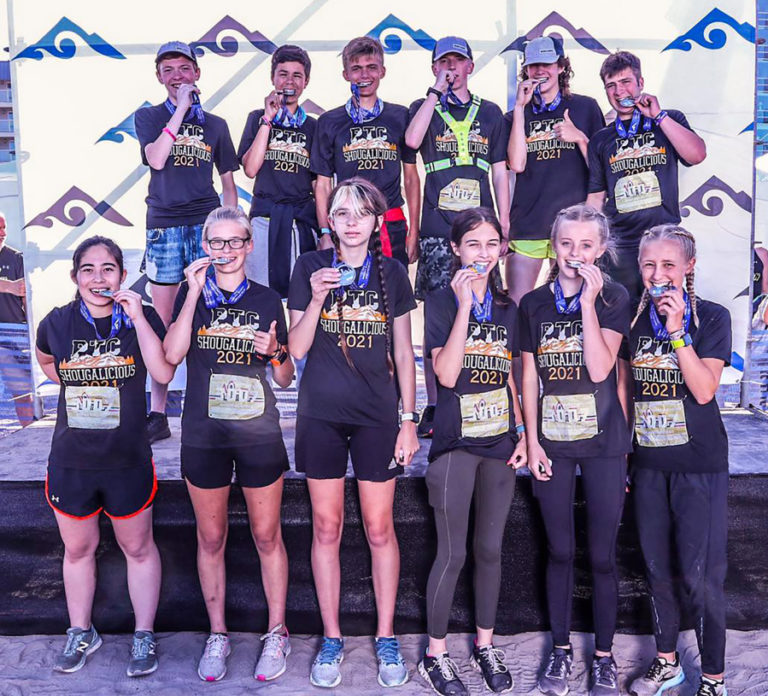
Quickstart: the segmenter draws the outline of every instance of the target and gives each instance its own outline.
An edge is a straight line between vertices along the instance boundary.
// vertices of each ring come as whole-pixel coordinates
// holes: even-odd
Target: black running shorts
[[[182,444],[181,451],[181,475],[190,483],[198,488],[211,489],[231,485],[234,471],[237,483],[242,487],[257,488],[265,487],[277,481],[289,467],[288,458],[282,439],[258,445],[235,447],[200,448]]]

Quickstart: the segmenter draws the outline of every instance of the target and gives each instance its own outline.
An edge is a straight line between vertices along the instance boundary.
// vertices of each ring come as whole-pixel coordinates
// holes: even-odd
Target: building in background
[[[16,150],[14,136],[14,123],[12,95],[10,65],[10,61],[0,61],[0,163],[13,161],[16,157]]]

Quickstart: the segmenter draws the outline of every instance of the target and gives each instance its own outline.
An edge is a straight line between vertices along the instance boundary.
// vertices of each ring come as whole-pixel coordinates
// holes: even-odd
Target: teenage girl
[[[266,372],[269,363],[278,386],[289,386],[294,369],[287,352],[287,330],[279,293],[245,278],[245,261],[253,245],[248,217],[237,207],[220,207],[209,213],[202,230],[202,248],[207,255],[187,266],[164,345],[168,360],[175,365],[187,359],[187,382],[182,424],[181,467],[195,512],[198,544],[198,570],[211,628],[198,668],[199,678],[214,682],[225,676],[230,647],[225,620],[226,577],[224,556],[228,529],[228,505],[233,469],[246,501],[251,532],[258,552],[269,615],[268,633],[263,636],[264,646],[253,676],[260,681],[272,680],[284,673],[290,646],[284,623],[288,577],[287,555],[281,535],[280,516],[284,471],[288,469],[288,459],[282,438],[276,401]]]
[[[71,277],[78,290],[74,301],[51,311],[38,325],[36,355],[45,376],[61,385],[46,481],[46,497],[53,510],[64,546],[63,576],[70,623],[63,652],[55,659],[54,670],[67,673],[79,670],[103,641],[90,620],[96,583],[96,550],[99,543],[99,514],[102,510],[111,520],[115,537],[126,558],[128,587],[135,618],[135,628],[127,676],[141,676],[155,671],[158,666],[153,628],[160,587],[161,566],[152,531],[152,504],[157,486],[146,424],[145,384],[147,373],[159,383],[168,384],[175,368],[166,361],[162,346],[165,327],[153,308],[143,305],[137,292],[119,289],[126,276],[121,249],[110,239],[96,235],[83,241],[74,251]]]
[[[416,306],[404,266],[382,255],[379,231],[387,205],[383,196],[373,184],[356,177],[340,183],[331,193],[328,212],[334,248],[302,255],[295,265],[288,296],[290,315],[289,349],[295,359],[308,358],[299,391],[296,431],[296,468],[307,476],[313,514],[312,568],[324,627],[323,644],[313,664],[310,679],[315,686],[334,687],[342,681],[339,666],[344,655],[339,621],[340,569],[339,548],[343,524],[345,472],[350,455],[357,480],[363,521],[372,557],[372,573],[378,620],[376,638],[379,683],[388,687],[404,683],[409,677],[394,633],[393,620],[399,576],[399,550],[393,522],[395,478],[418,450],[415,417],[415,370],[409,313]],[[398,399],[402,399],[402,413],[398,427]]]
[[[617,395],[616,358],[622,340],[628,336],[631,313],[628,292],[608,279],[596,264],[610,251],[609,225],[603,213],[581,203],[558,212],[550,234],[556,262],[546,284],[522,297],[519,320],[523,370],[523,407],[528,438],[528,465],[534,477],[533,490],[540,506],[548,541],[546,588],[553,647],[537,685],[540,691],[551,696],[564,696],[569,690],[568,680],[574,658],[570,643],[575,543],[573,509],[577,465],[580,470],[586,503],[588,544],[593,583],[593,619],[595,627],[595,652],[590,675],[590,695],[607,696],[619,693],[617,667],[611,653],[617,613],[618,587],[615,559],[616,540],[625,496],[626,456],[631,447],[626,418]]]
[[[640,239],[639,260],[644,290],[630,333],[629,352],[631,371],[622,371],[627,390],[634,396],[635,449],[632,458],[632,486],[638,531],[650,589],[657,654],[647,672],[632,683],[629,691],[637,696],[652,696],[682,683],[685,678],[676,649],[680,618],[679,597],[683,597],[693,620],[701,656],[702,675],[696,696],[725,696],[724,667],[726,628],[724,584],[726,572],[728,457],[727,438],[715,396],[724,366],[729,364],[731,352],[731,320],[725,307],[698,298],[694,291],[695,239],[691,233],[674,224],[653,227]]]
[[[473,547],[474,563],[474,587],[477,633],[470,664],[481,673],[488,688],[497,694],[510,691],[513,684],[501,650],[494,648],[492,642],[501,581],[501,547],[515,486],[515,470],[526,464],[525,439],[518,394],[511,372],[517,307],[503,291],[498,264],[502,242],[501,226],[491,209],[476,208],[460,212],[452,224],[450,240],[456,269],[450,287],[430,293],[426,301],[426,351],[430,351],[438,382],[438,395],[426,482],[437,528],[438,547],[427,585],[427,613],[429,644],[418,670],[437,694],[467,694],[456,665],[447,653],[446,637],[457,577],[464,564],[470,507],[474,498],[475,510]]]

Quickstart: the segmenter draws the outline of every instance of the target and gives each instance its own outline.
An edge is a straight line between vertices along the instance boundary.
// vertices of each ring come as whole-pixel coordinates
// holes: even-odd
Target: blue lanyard
[[[190,107],[189,111],[193,119],[196,119],[199,124],[204,124],[205,119],[203,110],[198,98]],[[176,111],[177,107],[168,98],[165,102],[165,106],[172,116]]]
[[[492,308],[492,294],[490,288],[487,288],[482,304],[473,292],[472,294],[472,312],[479,323],[491,320]]]
[[[450,85],[448,85],[446,93],[441,96],[440,102],[443,109],[447,110],[449,102],[457,106],[464,108],[468,107],[472,101],[472,97],[471,93],[467,102],[462,102],[455,93]]]
[[[372,266],[372,253],[369,251],[366,256],[365,260],[356,280],[349,285],[350,288],[356,290],[361,290],[367,288],[370,278]],[[336,252],[334,249],[332,260],[332,267],[337,268],[340,264]],[[343,289],[336,289],[336,293],[340,295],[344,293]]]
[[[235,304],[242,298],[249,286],[248,278],[244,279],[238,287],[233,291],[228,300],[224,296],[222,292],[212,277],[207,277],[202,290],[206,307],[210,309],[217,307],[222,304],[229,305]]]
[[[662,322],[656,310],[655,306],[651,301],[650,306],[650,318],[656,339],[661,340],[669,339],[669,334],[665,326]],[[685,306],[683,322],[686,334],[689,330],[691,314],[691,307],[689,297],[687,293],[683,291]]]
[[[570,303],[566,303],[563,291],[558,278],[555,278],[554,283],[554,287],[555,303],[558,314],[574,314],[580,310],[580,299],[583,288],[583,284],[576,296],[571,299]]]
[[[562,96],[559,90],[554,100],[550,104],[546,104],[538,86],[534,90],[533,98],[531,102],[532,112],[537,115],[546,112],[552,112],[556,110],[562,101]]]
[[[273,119],[271,123],[284,128],[288,128],[297,129],[301,127],[305,121],[307,117],[305,110],[300,105],[296,110],[295,114],[291,114],[290,110],[283,104],[278,112]]]
[[[633,113],[629,129],[625,127],[621,120],[617,117],[615,121],[615,126],[617,131],[620,136],[625,138],[637,134],[641,116],[640,110],[635,109]],[[650,130],[652,126],[651,118],[643,117],[643,131],[646,132]]]
[[[357,84],[351,82],[350,87],[353,96],[346,102],[345,108],[347,113],[353,122],[358,125],[377,118],[381,114],[383,107],[383,101],[378,97],[373,108],[369,110],[364,108],[360,105],[360,91]]]
[[[124,322],[127,328],[133,328],[132,322],[123,309],[117,302],[113,302],[110,333],[108,339],[114,338],[119,332]],[[80,312],[84,319],[93,327],[97,337],[100,340],[105,340],[99,333],[97,326],[88,308],[82,299],[80,302]]]

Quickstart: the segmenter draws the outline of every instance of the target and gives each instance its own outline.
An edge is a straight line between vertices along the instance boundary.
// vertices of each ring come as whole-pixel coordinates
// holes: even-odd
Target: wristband
[[[413,422],[415,426],[419,424],[419,414],[416,412],[402,412],[400,418],[400,424],[407,422]]]
[[[270,363],[276,367],[281,365],[285,363],[288,357],[288,353],[283,345],[278,344],[278,347],[274,353],[270,357]]]
[[[427,98],[430,94],[434,94],[437,98],[439,102],[443,95],[440,91],[433,87],[429,87],[426,93]]]
[[[521,435],[525,433],[525,426],[522,422],[521,424],[516,425],[516,431],[518,435]]]
[[[168,127],[163,127],[162,132],[168,135],[175,142],[177,139],[177,135],[172,132]]]
[[[664,110],[661,110],[653,120],[656,125],[660,125],[663,120],[668,116],[668,112]]]
[[[331,234],[331,229],[328,227],[322,227],[320,230],[321,235],[324,235]]]
[[[682,339],[686,332],[684,328],[669,333],[669,336],[670,340],[678,340]]]
[[[263,115],[262,115],[260,119],[259,118],[260,124],[261,125],[259,126],[264,125],[271,129],[272,127],[272,122]]]
[[[675,350],[692,345],[692,340],[690,334],[685,333],[681,339],[675,339],[671,340],[671,345]]]

